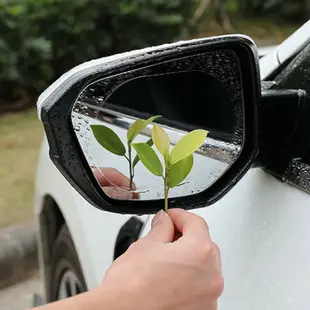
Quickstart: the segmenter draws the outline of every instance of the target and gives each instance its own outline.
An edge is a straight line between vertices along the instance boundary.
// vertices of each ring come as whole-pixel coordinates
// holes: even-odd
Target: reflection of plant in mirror
[[[90,126],[95,137],[98,143],[104,148],[115,155],[122,156],[127,159],[129,166],[130,183],[129,186],[131,191],[133,188],[134,169],[136,165],[139,161],[139,157],[137,155],[132,161],[132,149],[131,144],[139,133],[148,125],[156,119],[162,116],[159,115],[148,118],[147,120],[137,119],[131,126],[127,132],[127,146],[128,150],[126,153],[126,149],[123,143],[116,133],[111,129],[103,125],[92,125]],[[152,146],[153,143],[152,138],[146,142],[148,146]]]
[[[135,149],[141,161],[148,170],[155,175],[163,178],[164,184],[165,212],[168,210],[168,197],[169,189],[176,187],[188,176],[193,167],[194,161],[193,154],[202,144],[208,135],[208,131],[199,129],[191,132],[186,135],[181,139],[177,143],[170,152],[170,140],[168,135],[164,129],[157,125],[154,125],[152,131],[152,140],[157,149],[163,157],[164,161],[164,168],[159,158],[156,153],[148,143],[133,143],[132,145]]]

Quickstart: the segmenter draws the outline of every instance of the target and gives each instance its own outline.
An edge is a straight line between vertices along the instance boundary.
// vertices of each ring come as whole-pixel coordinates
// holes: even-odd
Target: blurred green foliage
[[[228,2],[238,2],[239,11],[243,16],[248,17],[259,17],[263,16],[272,18],[283,19],[287,19],[290,21],[296,21],[305,20],[309,19],[310,15],[310,0],[237,0],[225,0]]]
[[[38,93],[67,70],[78,64],[91,59],[105,56],[120,52],[173,41],[181,38],[185,38],[193,34],[200,20],[213,20],[222,25],[227,32],[232,31],[230,18],[255,18],[266,17],[296,21],[306,20],[310,15],[310,0],[155,0],[0,0],[0,112],[2,106],[20,101],[27,102],[33,102]]]
[[[120,52],[176,40],[188,36],[191,30],[190,19],[197,1],[179,0],[75,0],[0,0],[0,106],[9,102],[21,100],[31,100],[51,82],[69,69],[78,64],[91,59],[105,56]]]

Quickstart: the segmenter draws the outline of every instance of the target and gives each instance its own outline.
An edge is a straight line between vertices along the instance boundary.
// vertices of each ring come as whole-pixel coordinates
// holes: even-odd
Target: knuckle
[[[202,261],[209,260],[212,255],[213,249],[213,244],[210,242],[205,242],[202,244],[200,244],[200,252],[201,258],[204,260]]]
[[[221,259],[220,256],[220,250],[218,246],[213,242],[211,241],[207,241],[209,242],[203,242],[205,243],[199,245],[199,253],[197,258],[198,258],[201,264],[208,264],[208,265],[212,264],[212,265],[216,263],[217,260]]]
[[[207,230],[209,233],[209,226],[207,222],[203,219],[202,219]]]
[[[197,216],[196,221],[197,219],[197,224],[199,224],[201,226],[206,228],[209,233],[209,228],[208,224],[204,218]]]
[[[222,275],[220,274],[216,274],[218,275],[215,275],[213,280],[212,283],[212,294],[216,299],[220,297],[222,295],[224,288],[224,279]]]
[[[220,251],[221,253],[219,246],[214,242],[212,242],[212,245],[214,253],[217,255],[217,254],[220,255]]]

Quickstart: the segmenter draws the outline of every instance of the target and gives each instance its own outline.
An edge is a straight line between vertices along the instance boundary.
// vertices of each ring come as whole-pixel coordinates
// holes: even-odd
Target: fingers
[[[136,199],[140,199],[140,193],[130,192],[129,189],[130,183],[130,179],[120,172],[114,168],[101,168],[95,170],[93,172],[100,185],[101,185],[104,191],[109,197],[119,199],[125,200]],[[136,190],[136,186],[134,181],[132,185],[132,190]]]
[[[140,200],[140,194],[136,192],[132,192],[132,199],[138,200],[139,198]]]
[[[178,231],[183,236],[180,238],[187,237],[193,237],[199,240],[210,241],[211,239],[209,233],[208,225],[203,218],[187,211],[182,209],[170,209],[168,213],[175,227],[176,231]]]
[[[152,227],[145,239],[152,239],[152,240],[164,243],[168,243],[173,241],[174,237],[174,226],[168,214],[163,211],[159,211],[155,216],[152,221]]]
[[[210,241],[211,243],[211,240],[207,223],[201,217],[187,211],[180,209],[173,209],[168,211],[168,214],[163,211],[157,213],[152,222],[152,228],[147,237],[162,242],[167,243],[186,238],[194,239],[198,242],[203,241],[203,242]]]
[[[97,169],[93,172],[100,185],[104,187],[105,186],[115,186],[127,188],[129,189],[130,183],[130,179],[116,169],[114,168],[99,168],[101,169]],[[135,184],[133,183],[132,189],[135,190],[136,188]]]
[[[123,200],[128,200],[135,199],[134,197],[134,193],[124,189],[115,187],[102,187],[102,188],[106,195],[110,197],[111,198]]]

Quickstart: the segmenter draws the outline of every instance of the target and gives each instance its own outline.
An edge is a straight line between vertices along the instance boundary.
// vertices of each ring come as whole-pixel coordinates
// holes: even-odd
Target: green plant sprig
[[[162,116],[157,115],[152,117],[151,117],[146,120],[138,119],[131,125],[127,132],[127,151],[125,146],[117,134],[113,130],[106,126],[102,125],[90,125],[90,126],[95,138],[100,145],[108,151],[116,155],[124,157],[128,162],[130,181],[129,187],[131,191],[133,188],[134,170],[136,165],[140,160],[137,155],[133,160],[132,155],[132,148],[131,144],[140,132],[152,122]],[[153,145],[152,138],[145,143],[149,146]]]
[[[208,131],[199,129],[192,131],[179,140],[170,153],[170,140],[166,131],[158,125],[154,125],[152,129],[152,140],[155,146],[164,159],[164,168],[156,153],[148,143],[131,143],[132,147],[136,150],[138,156],[145,167],[154,175],[162,178],[164,183],[164,210],[168,212],[168,198],[169,190],[179,185],[188,175],[193,168],[194,160],[193,154],[201,145],[208,135]]]

